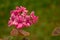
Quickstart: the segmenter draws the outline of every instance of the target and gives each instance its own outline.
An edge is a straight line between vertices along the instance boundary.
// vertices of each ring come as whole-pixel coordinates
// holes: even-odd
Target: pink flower
[[[28,10],[26,10],[26,8],[21,6],[19,7],[17,6],[15,10],[13,10],[9,13],[11,13],[10,19],[8,23],[8,27],[9,26],[15,25],[16,28],[19,28],[28,27],[34,23],[36,23],[38,19],[38,17],[34,15],[34,14],[33,10],[29,16],[28,14]]]

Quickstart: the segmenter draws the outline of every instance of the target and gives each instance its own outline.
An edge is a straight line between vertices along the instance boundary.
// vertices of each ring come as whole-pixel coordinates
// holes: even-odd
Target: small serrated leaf
[[[13,29],[10,33],[11,36],[17,36],[18,34],[18,30],[17,29]]]
[[[25,36],[29,36],[31,34],[29,32],[22,30],[18,30],[21,35]]]
[[[53,36],[60,36],[60,27],[57,27],[53,30],[52,35]]]

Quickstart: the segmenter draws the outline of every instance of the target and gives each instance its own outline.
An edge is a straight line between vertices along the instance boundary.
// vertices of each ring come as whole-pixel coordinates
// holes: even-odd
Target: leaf
[[[13,29],[10,33],[11,36],[18,36],[18,30],[17,29]]]
[[[25,36],[29,36],[31,34],[29,32],[22,30],[18,30],[21,35]]]
[[[60,36],[60,27],[57,27],[53,30],[52,35],[55,36]]]

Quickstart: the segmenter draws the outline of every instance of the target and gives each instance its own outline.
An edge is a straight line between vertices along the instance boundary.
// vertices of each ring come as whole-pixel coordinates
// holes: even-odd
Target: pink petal
[[[20,15],[25,16],[26,16],[26,12],[25,14],[24,12]]]
[[[33,19],[33,23],[36,23],[38,19],[39,18],[35,16]]]
[[[35,11],[32,11],[30,15],[33,19],[34,15],[35,17],[34,12]]]
[[[30,26],[30,22],[29,24],[28,22],[26,26]]]
[[[32,11],[30,15],[32,19],[33,23],[37,23],[36,22],[38,19],[38,17],[34,15],[34,11]]]
[[[16,25],[19,24],[15,21],[14,20],[13,25]]]
[[[9,19],[8,26],[10,27],[12,25],[12,21],[10,20]]]
[[[23,24],[19,23],[17,27],[18,28],[22,28],[23,26]]]

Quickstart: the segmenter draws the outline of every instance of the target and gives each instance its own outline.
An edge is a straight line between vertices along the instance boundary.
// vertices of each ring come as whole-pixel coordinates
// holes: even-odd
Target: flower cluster
[[[10,14],[11,14],[8,24],[8,26],[14,25],[17,29],[18,28],[28,27],[33,24],[37,22],[36,21],[38,20],[38,17],[34,15],[34,11],[32,11],[30,15],[26,14],[28,13],[28,9],[27,11],[26,8],[21,6],[19,8],[17,5],[16,9],[11,11]]]

